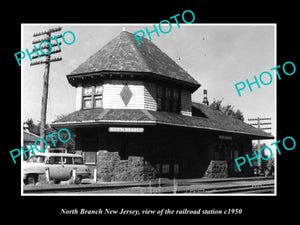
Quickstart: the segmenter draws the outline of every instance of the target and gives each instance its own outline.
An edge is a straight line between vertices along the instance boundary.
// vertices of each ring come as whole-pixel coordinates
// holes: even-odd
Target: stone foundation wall
[[[211,161],[203,177],[206,178],[224,178],[228,177],[228,170],[227,161],[217,161],[211,160]]]
[[[109,152],[105,150],[100,150],[97,154],[97,178],[105,182],[116,181],[142,181],[149,180],[156,177],[156,171],[149,162],[145,161],[144,157],[136,156],[129,156],[127,160],[121,160],[118,152]]]

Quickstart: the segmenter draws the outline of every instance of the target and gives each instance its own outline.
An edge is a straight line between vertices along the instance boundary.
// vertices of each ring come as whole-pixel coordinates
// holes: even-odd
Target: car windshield
[[[43,163],[45,159],[45,156],[31,156],[28,160],[27,162],[36,163]]]

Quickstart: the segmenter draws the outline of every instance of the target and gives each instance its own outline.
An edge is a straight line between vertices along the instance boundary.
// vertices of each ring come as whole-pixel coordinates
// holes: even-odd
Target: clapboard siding
[[[103,108],[125,109],[143,109],[144,107],[144,86],[142,81],[133,81],[113,80],[109,80],[104,82],[103,87]],[[120,95],[120,94],[126,82],[132,94],[132,96],[127,106],[124,103]]]
[[[155,111],[157,110],[156,95],[156,85],[154,83],[148,82],[144,82],[144,109],[149,110]]]
[[[76,111],[81,109],[82,107],[82,85],[80,84],[79,83],[76,89],[76,98],[75,109]]]
[[[191,95],[190,91],[189,91],[182,89],[181,92],[181,114],[184,115],[188,116],[192,116],[191,103]]]
[[[108,80],[103,83],[103,108],[124,109],[143,109],[155,111],[157,110],[156,93],[156,84],[151,82],[145,81],[135,81],[113,80]],[[192,116],[191,107],[191,92],[183,89],[181,92],[181,109],[180,113],[183,115]],[[126,106],[121,97],[120,94],[126,82],[132,94],[132,96],[127,106]],[[82,86],[83,85],[79,84],[76,89],[76,103],[75,110],[82,110]]]

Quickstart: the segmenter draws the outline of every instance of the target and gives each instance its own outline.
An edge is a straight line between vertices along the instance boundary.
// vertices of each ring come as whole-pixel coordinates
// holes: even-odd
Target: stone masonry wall
[[[206,178],[224,178],[228,177],[228,170],[227,161],[217,161],[211,160],[211,161],[203,177]]]
[[[100,150],[97,154],[97,178],[104,182],[117,181],[142,181],[149,180],[156,177],[156,171],[151,164],[144,160],[144,157],[136,156],[129,156],[127,160],[121,160],[118,152],[109,152],[105,150]]]

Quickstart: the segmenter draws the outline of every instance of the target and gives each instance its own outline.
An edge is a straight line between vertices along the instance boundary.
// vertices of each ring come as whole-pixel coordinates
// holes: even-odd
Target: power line
[[[257,126],[257,129],[264,131],[266,130],[270,130],[272,128],[270,127],[261,127],[265,125],[269,125],[273,124],[271,122],[267,122],[263,123],[260,121],[269,121],[272,119],[270,118],[264,118],[256,117],[258,118],[252,118],[247,120],[250,121],[254,121],[254,123],[248,123],[253,126]],[[258,141],[258,150],[260,150],[261,146],[260,140],[256,140]],[[270,132],[266,132],[267,134],[271,134]],[[258,163],[259,165],[259,162]]]

